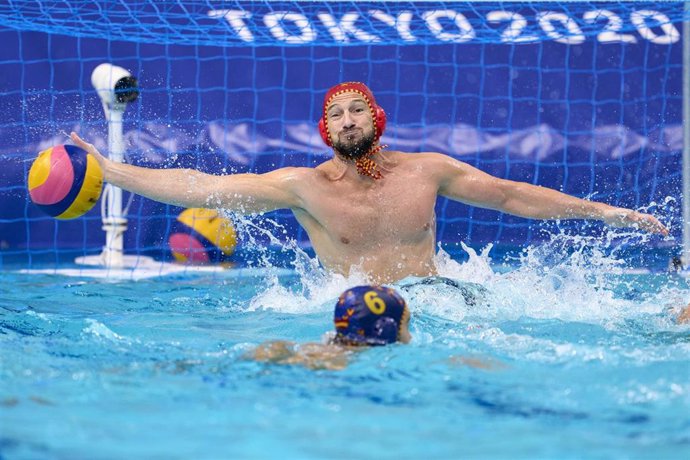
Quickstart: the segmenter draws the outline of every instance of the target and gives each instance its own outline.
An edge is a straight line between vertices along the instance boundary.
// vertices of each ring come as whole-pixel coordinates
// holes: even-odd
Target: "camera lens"
[[[114,89],[116,101],[119,103],[127,103],[135,101],[138,97],[139,93],[137,81],[135,77],[131,76],[127,76],[120,79],[116,82]]]

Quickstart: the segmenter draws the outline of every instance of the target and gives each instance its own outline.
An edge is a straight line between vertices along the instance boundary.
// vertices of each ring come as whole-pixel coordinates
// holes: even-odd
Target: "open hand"
[[[652,215],[638,212],[633,210],[622,208],[614,208],[604,213],[603,221],[608,225],[615,227],[631,227],[640,229],[647,232],[660,234],[665,236],[669,236],[669,231],[657,218]]]
[[[83,149],[93,156],[98,162],[102,170],[105,170],[106,165],[109,160],[102,155],[95,147],[94,145],[86,142],[81,138],[74,132],[71,132],[70,137],[75,144],[79,147]]]

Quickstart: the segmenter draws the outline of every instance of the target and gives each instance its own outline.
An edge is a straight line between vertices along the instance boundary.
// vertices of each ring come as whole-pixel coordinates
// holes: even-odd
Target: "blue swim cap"
[[[334,321],[336,329],[336,342],[360,345],[384,345],[398,341],[400,332],[400,327],[407,308],[405,300],[393,289],[379,286],[369,286],[365,285],[352,288],[344,292],[339,298],[334,310]]]

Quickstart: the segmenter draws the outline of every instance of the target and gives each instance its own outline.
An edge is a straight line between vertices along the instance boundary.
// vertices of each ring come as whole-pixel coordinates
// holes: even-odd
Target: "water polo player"
[[[290,209],[307,234],[321,264],[329,271],[347,276],[354,271],[365,273],[371,282],[390,283],[410,276],[425,277],[437,274],[435,255],[437,247],[435,206],[438,198],[442,197],[527,218],[540,219],[595,219],[619,227],[636,227],[646,231],[667,235],[669,231],[654,216],[597,202],[576,198],[548,188],[494,177],[445,154],[429,152],[411,153],[385,149],[379,142],[386,126],[386,114],[366,84],[346,81],[327,91],[319,117],[319,132],[325,143],[334,148],[334,157],[315,167],[291,167],[278,169],[262,174],[211,175],[188,169],[151,169],[113,162],[100,155],[96,149],[73,133],[72,140],[97,158],[107,182],[158,201],[190,208],[225,208],[241,213],[260,213],[283,208]]]
[[[359,286],[348,290],[341,295],[336,305],[334,313],[334,321],[336,332],[333,342],[339,344],[351,346],[378,346],[397,342],[408,343],[411,339],[408,326],[410,317],[409,310],[405,301],[394,289],[377,286]]]
[[[271,341],[260,345],[248,355],[249,359],[280,364],[299,365],[312,369],[321,369],[338,370],[346,367],[350,358],[354,352],[371,346],[381,346],[396,343],[408,343],[411,339],[409,328],[410,313],[405,301],[394,289],[378,286],[359,286],[347,290],[339,297],[334,310],[335,335],[328,339],[327,343],[313,343],[297,344],[287,341]]]

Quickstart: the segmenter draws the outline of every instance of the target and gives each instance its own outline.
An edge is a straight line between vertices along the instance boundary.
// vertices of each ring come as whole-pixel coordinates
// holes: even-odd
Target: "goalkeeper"
[[[187,169],[150,169],[110,161],[73,132],[72,140],[97,158],[103,170],[105,180],[114,185],[158,201],[185,207],[227,208],[240,213],[261,213],[282,208],[290,209],[306,231],[321,263],[327,270],[347,276],[354,271],[364,273],[373,283],[389,283],[412,275],[422,277],[435,275],[436,227],[435,204],[438,196],[531,219],[595,219],[616,227],[634,227],[644,231],[668,235],[668,230],[652,215],[570,196],[548,188],[493,177],[467,164],[440,153],[410,153],[388,150],[378,142],[386,126],[386,115],[367,86],[358,82],[346,82],[333,87],[326,94],[319,122],[320,133],[325,143],[333,148],[335,156],[316,167],[290,167],[259,174],[210,175]]]

